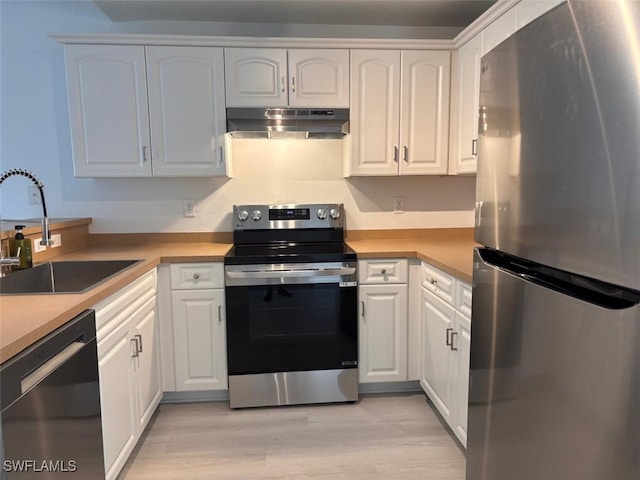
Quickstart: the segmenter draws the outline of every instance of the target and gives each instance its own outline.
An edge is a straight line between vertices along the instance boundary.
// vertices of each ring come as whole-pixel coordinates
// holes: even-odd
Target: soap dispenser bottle
[[[10,255],[14,256],[18,256],[18,250],[19,248],[19,257],[20,261],[19,265],[14,266],[15,270],[27,269],[32,267],[32,244],[30,239],[24,237],[23,230],[25,226],[23,225],[15,225],[16,234],[14,238],[9,240]]]

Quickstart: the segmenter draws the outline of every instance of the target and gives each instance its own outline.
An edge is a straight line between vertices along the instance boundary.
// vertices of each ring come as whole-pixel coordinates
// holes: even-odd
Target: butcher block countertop
[[[473,228],[458,228],[456,229],[426,229],[391,231],[370,231],[365,235],[348,236],[347,241],[348,245],[357,252],[358,259],[377,258],[392,258],[399,257],[420,259],[468,283],[472,283],[473,263],[473,248],[479,245],[474,242]]]
[[[112,246],[99,244],[57,256],[54,260],[142,260],[131,267],[101,283],[85,293],[72,294],[0,295],[0,363],[4,362],[82,312],[115,293],[161,263],[196,262],[221,262],[231,247],[231,243],[201,242],[179,242],[173,243],[149,243],[142,245],[124,245]],[[421,259],[470,284],[472,276],[473,236],[473,228],[454,229],[382,230],[355,231],[347,233],[347,243],[356,251],[359,259],[400,257]]]
[[[232,245],[220,243],[161,243],[136,246],[98,247],[90,247],[56,257],[54,261],[65,260],[108,260],[121,259],[142,261],[101,283],[87,292],[78,294],[0,295],[0,363],[4,362],[85,310],[92,307],[102,300],[115,293],[161,263],[166,262],[221,262]]]

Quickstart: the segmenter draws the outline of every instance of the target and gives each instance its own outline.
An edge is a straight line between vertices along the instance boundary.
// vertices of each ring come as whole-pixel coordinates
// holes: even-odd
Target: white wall
[[[473,225],[474,179],[442,177],[384,178],[342,178],[341,151],[327,145],[311,149],[313,143],[306,143],[267,154],[239,147],[234,179],[78,179],[73,177],[64,66],[63,46],[46,36],[51,32],[191,33],[219,35],[234,34],[301,36],[301,32],[317,36],[329,35],[346,36],[343,27],[280,25],[235,25],[176,22],[113,23],[90,1],[58,1],[0,0],[0,170],[23,168],[30,170],[44,183],[49,215],[53,217],[93,217],[92,233],[123,232],[231,231],[230,213],[233,203],[344,202],[350,228],[422,228]],[[0,187],[0,217],[7,219],[39,217],[40,207],[27,204],[28,179],[11,177]],[[182,218],[182,199],[196,199],[198,217]],[[394,195],[404,195],[407,214],[397,215],[391,212]],[[399,36],[401,29],[380,29],[385,37]],[[364,36],[372,33],[363,26],[358,32]]]

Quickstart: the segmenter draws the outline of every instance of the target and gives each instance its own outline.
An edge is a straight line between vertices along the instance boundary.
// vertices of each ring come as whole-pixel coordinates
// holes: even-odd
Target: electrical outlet
[[[185,199],[183,202],[183,209],[184,217],[195,217],[196,215],[196,211],[195,200],[191,200]]]
[[[37,253],[45,251],[47,247],[43,245],[40,244],[42,238],[35,238],[37,239],[33,239],[33,249],[34,253]]]
[[[394,196],[393,210],[395,214],[400,214],[404,213],[404,197],[402,196]]]
[[[62,243],[61,234],[56,234],[51,236],[51,239],[53,242],[52,248],[62,247]]]
[[[41,204],[41,198],[39,189],[35,186],[34,187],[33,185],[28,187],[28,204],[34,205],[38,205]]]

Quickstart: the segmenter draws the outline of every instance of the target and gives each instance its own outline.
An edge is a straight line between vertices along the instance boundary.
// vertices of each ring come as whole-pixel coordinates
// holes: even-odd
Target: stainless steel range
[[[310,205],[252,205],[234,206],[234,247],[225,258],[227,326],[227,344],[230,404],[231,408],[353,401],[358,400],[357,361],[358,357],[357,316],[357,256],[344,242],[344,212],[342,204],[314,204]]]

